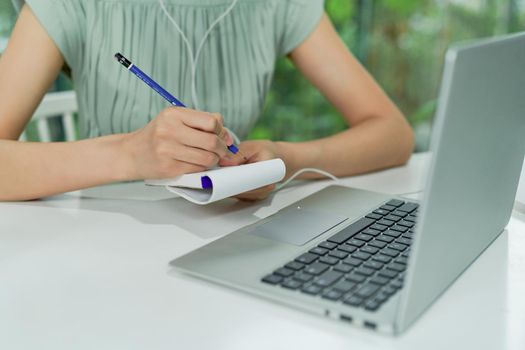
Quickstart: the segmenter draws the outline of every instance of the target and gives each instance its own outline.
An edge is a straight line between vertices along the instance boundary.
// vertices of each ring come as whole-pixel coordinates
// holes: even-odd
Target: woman
[[[26,0],[5,52],[0,59],[0,200],[27,200],[117,181],[171,177],[217,165],[231,165],[246,162],[241,156],[228,154],[227,147],[233,140],[224,130],[225,125],[242,138],[246,136],[262,109],[270,84],[276,59],[284,54],[337,109],[351,128],[333,136],[308,142],[292,143],[266,140],[241,142],[240,148],[249,163],[279,157],[287,164],[287,176],[304,167],[320,168],[340,177],[403,164],[410,156],[413,146],[413,134],[402,114],[343,44],[323,10],[323,0],[58,0],[54,1]],[[77,142],[45,143],[17,142],[18,138],[45,93],[62,68],[71,71],[79,104],[81,134],[85,139]],[[166,107],[166,102],[113,60],[113,53],[121,51],[167,89],[189,105],[188,109]],[[249,200],[264,198],[274,186],[269,186],[239,196]]]

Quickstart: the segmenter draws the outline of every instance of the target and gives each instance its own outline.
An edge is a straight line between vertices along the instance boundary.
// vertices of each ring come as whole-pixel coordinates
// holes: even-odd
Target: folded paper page
[[[146,185],[159,186],[164,186],[170,191],[196,204],[207,204],[251,190],[281,181],[284,177],[286,170],[284,162],[280,159],[274,159],[270,160],[236,166],[219,168],[197,173],[187,174],[170,179],[156,180],[145,180]]]

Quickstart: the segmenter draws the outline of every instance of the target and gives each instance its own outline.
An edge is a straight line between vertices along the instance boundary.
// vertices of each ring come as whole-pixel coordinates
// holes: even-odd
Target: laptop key
[[[367,243],[363,241],[358,239],[353,238],[347,242],[347,244],[352,245],[357,247],[361,247]]]
[[[396,209],[399,211],[403,211],[409,213],[410,213],[417,209],[419,205],[415,203],[412,203],[408,202]]]
[[[405,221],[407,220],[403,220],[398,222],[398,225],[404,226],[410,228],[411,228],[415,225],[414,224],[413,222]]]
[[[328,255],[334,257],[338,259],[342,259],[346,258],[349,254],[346,252],[339,250],[332,250],[334,251],[330,251]]]
[[[385,231],[388,227],[388,226],[377,224],[375,224],[370,227],[370,228],[381,231]]]
[[[388,256],[392,257],[396,257],[401,253],[398,251],[393,249],[387,248],[385,248],[381,250],[381,253]]]
[[[374,276],[376,277],[371,278],[369,282],[372,283],[377,284],[382,286],[387,284],[390,280],[387,278],[379,276]]]
[[[290,262],[285,265],[286,268],[297,271],[303,269],[305,265],[301,263],[294,261]]]
[[[341,252],[342,251],[349,253],[352,253],[356,251],[357,249],[357,247],[351,245],[345,244],[338,246],[338,248]]]
[[[387,215],[391,212],[383,209],[378,208],[380,209],[378,209],[373,211],[373,213],[384,216],[385,215]]]
[[[398,231],[402,233],[406,232],[407,230],[408,232],[408,228],[404,226],[402,226],[398,224],[399,225],[396,225],[390,228],[392,230]]]
[[[379,250],[379,248],[369,245],[368,245],[361,248],[360,251],[365,252],[371,254],[376,254]]]
[[[392,281],[390,285],[395,288],[398,289],[402,288],[403,284],[404,283],[398,280],[394,280],[396,281]]]
[[[403,237],[396,239],[396,242],[407,245],[411,245],[412,243],[412,239],[404,237]]]
[[[344,243],[356,234],[373,224],[375,220],[366,217],[358,220],[342,230],[327,240],[330,242],[338,244]]]
[[[389,263],[391,261],[391,257],[385,255],[379,254],[372,257],[372,260],[378,261],[384,263]]]
[[[376,224],[378,224],[390,227],[391,226],[395,224],[395,223],[396,222],[392,221],[386,219],[382,219],[376,222]]]
[[[369,218],[375,220],[380,220],[382,217],[383,216],[375,213],[371,213],[367,215],[364,217]]]
[[[381,232],[381,231],[369,228],[361,232],[368,235],[374,236],[374,237],[380,234]]]
[[[385,286],[381,291],[381,293],[384,293],[391,296],[397,292],[398,288],[397,288],[390,286]]]
[[[385,268],[399,272],[403,272],[406,268],[406,265],[404,265],[396,263],[391,263]]]
[[[329,250],[324,248],[319,247],[315,247],[309,250],[310,253],[322,256],[326,254]]]
[[[394,206],[388,205],[386,204],[382,206],[379,208],[385,210],[389,211],[392,211],[396,209],[396,207]]]
[[[344,300],[344,304],[345,304],[353,306],[359,306],[363,303],[364,299],[357,296],[350,296],[350,297]]]
[[[391,221],[396,222],[400,221],[402,218],[402,217],[391,214],[386,216],[385,215],[384,219],[387,220]]]
[[[363,260],[368,260],[371,256],[371,254],[361,251],[359,251],[351,255],[353,256],[351,257]]]
[[[408,261],[408,258],[402,256],[398,258],[394,261],[397,263],[406,265]]]
[[[351,273],[345,277],[345,279],[356,283],[361,283],[365,281],[366,279],[366,277],[365,276],[354,273]]]
[[[335,301],[339,300],[342,296],[344,294],[339,291],[333,289],[329,289],[324,292],[323,291],[322,298]]]
[[[318,262],[317,262],[307,266],[304,270],[305,272],[314,275],[318,275],[322,273],[328,269],[329,267],[328,265]]]
[[[362,233],[360,233],[356,235],[355,238],[363,241],[368,242],[374,238],[373,236]]]
[[[397,211],[397,210],[395,211],[390,214],[395,215],[396,215],[396,216],[404,218],[405,217],[409,214],[408,213],[401,211]]]
[[[304,283],[310,281],[313,277],[313,275],[302,272],[298,272],[292,277],[295,279],[299,281]]]
[[[363,264],[364,267],[371,268],[377,270],[381,270],[379,269],[383,268],[384,264],[380,262],[372,260],[368,261]]]
[[[307,294],[314,295],[316,295],[320,293],[322,289],[322,288],[316,285],[312,284],[311,285],[305,286],[301,289],[301,291]]]
[[[318,258],[318,256],[314,254],[309,253],[305,253],[294,259],[297,261],[306,264],[310,264]]]
[[[348,273],[353,270],[354,267],[350,265],[344,264],[338,264],[333,268],[335,272],[336,271],[343,273]]]
[[[271,275],[268,275],[263,278],[262,279],[263,282],[270,284],[275,285],[279,283],[283,280],[283,277],[273,274],[269,274]]]
[[[351,257],[349,257],[341,261],[345,264],[347,264],[353,266],[353,267],[357,267],[363,263],[363,261],[362,260]]]
[[[290,279],[291,280],[287,280],[280,285],[283,287],[289,289],[295,290],[301,287],[302,283],[296,280]]]
[[[322,287],[327,287],[331,285],[340,279],[343,275],[344,274],[334,271],[326,271],[315,280],[314,283],[315,284]]]
[[[322,242],[317,246],[330,250],[331,250],[337,247],[338,245],[334,243],[326,241]]]
[[[346,293],[353,289],[357,284],[358,283],[348,281],[346,280],[342,280],[338,282],[332,287],[332,288],[339,291],[343,293]]]
[[[280,268],[274,271],[274,274],[284,277],[288,277],[292,275],[293,275],[294,271],[290,269],[286,268],[282,267],[284,268]]]
[[[395,239],[392,237],[384,234],[380,236],[375,239],[381,241],[388,243],[390,243]]]
[[[371,311],[375,311],[379,308],[381,304],[378,302],[374,300],[369,300],[365,303],[364,307],[366,310]]]
[[[396,238],[402,235],[402,232],[397,231],[392,229],[390,229],[386,231],[385,230],[384,234],[389,236],[392,237]]]
[[[396,277],[397,273],[396,271],[392,270],[391,270],[386,269],[379,272],[378,275],[389,279],[392,279]]]
[[[366,276],[370,276],[374,274],[375,272],[375,270],[367,267],[362,266],[360,267],[359,267],[354,270],[356,274],[357,273]]]
[[[413,239],[414,233],[409,231],[405,233],[401,236],[409,239]]]
[[[360,297],[363,298],[368,298],[378,291],[380,287],[378,285],[367,283],[359,288],[356,292],[355,295]]]
[[[390,296],[389,294],[385,293],[381,290],[373,297],[373,300],[378,302],[381,304],[388,300]]]
[[[387,244],[386,242],[378,241],[379,240],[375,240],[373,241],[368,243],[368,246],[372,246],[380,249],[384,248]]]
[[[339,259],[331,256],[324,256],[320,258],[319,261],[320,262],[331,265],[334,265],[338,263],[339,261]]]
[[[408,246],[400,243],[398,243],[394,242],[389,245],[389,248],[394,249],[400,251],[404,251],[407,247]]]
[[[385,204],[388,205],[396,207],[399,207],[406,203],[405,202],[401,200],[395,199],[393,199],[391,200]]]

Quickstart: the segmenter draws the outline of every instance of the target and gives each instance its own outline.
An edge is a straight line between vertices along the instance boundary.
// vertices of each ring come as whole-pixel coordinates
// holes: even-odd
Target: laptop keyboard
[[[262,282],[330,300],[365,309],[371,311],[375,311],[402,287],[414,231],[413,231],[417,215],[418,204],[393,199],[294,259],[262,278]]]

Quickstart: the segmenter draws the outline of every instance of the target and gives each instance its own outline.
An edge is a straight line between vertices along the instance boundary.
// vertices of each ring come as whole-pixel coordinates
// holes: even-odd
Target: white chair
[[[73,141],[77,139],[75,122],[74,118],[74,114],[78,109],[75,91],[65,91],[63,92],[55,92],[46,94],[33,116],[30,122],[35,122],[37,126],[38,137],[40,142],[52,142],[49,120],[53,117],[59,116],[61,119],[65,134],[65,141]],[[21,135],[20,140],[27,140],[26,131]]]

